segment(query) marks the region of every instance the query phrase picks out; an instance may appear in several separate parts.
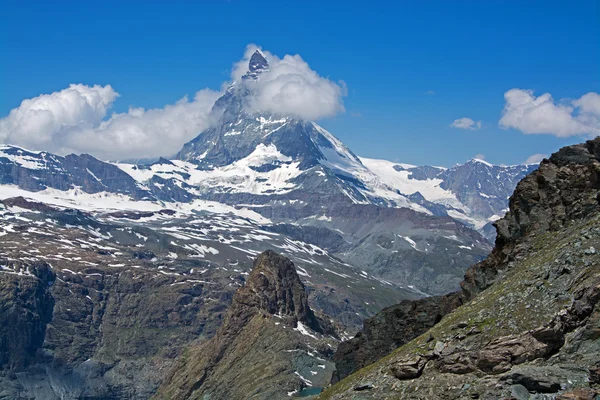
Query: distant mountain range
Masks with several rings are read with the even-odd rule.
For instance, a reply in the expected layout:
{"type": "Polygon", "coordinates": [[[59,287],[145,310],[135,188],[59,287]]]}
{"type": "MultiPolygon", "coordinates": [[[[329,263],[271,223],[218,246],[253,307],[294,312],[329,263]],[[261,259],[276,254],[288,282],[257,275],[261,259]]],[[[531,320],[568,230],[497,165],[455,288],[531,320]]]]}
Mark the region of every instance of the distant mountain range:
{"type": "Polygon", "coordinates": [[[411,165],[358,157],[338,139],[317,124],[292,117],[259,112],[248,113],[244,106],[248,92],[269,65],[258,51],[251,58],[248,72],[241,81],[232,84],[211,110],[219,122],[185,144],[174,160],[161,159],[149,165],[104,162],[87,155],[63,157],[44,152],[35,152],[8,145],[0,146],[0,192],[3,197],[24,196],[59,205],[100,210],[156,210],[168,208],[193,210],[195,200],[207,200],[256,213],[280,232],[326,248],[343,261],[396,284],[409,285],[428,294],[440,294],[456,288],[466,267],[484,257],[490,250],[495,234],[491,223],[505,214],[509,196],[519,180],[534,169],[537,165],[495,166],[477,158],[450,168],[411,165]]]}

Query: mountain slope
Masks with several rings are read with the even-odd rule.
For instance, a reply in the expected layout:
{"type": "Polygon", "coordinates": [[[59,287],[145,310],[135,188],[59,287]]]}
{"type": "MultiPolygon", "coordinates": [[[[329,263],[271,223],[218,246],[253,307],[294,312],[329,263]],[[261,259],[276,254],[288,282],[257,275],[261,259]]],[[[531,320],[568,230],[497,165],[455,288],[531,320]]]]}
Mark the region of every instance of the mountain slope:
{"type": "Polygon", "coordinates": [[[0,145],[0,184],[16,186],[26,191],[37,192],[50,188],[62,191],[68,191],[76,188],[86,193],[97,193],[106,191],[126,195],[135,200],[147,199],[152,197],[148,191],[138,185],[133,178],[113,165],[100,161],[89,155],[70,155],[62,157],[45,152],[35,152],[26,150],[19,147],[7,145],[0,145]]]}
{"type": "Polygon", "coordinates": [[[303,238],[311,243],[329,241],[328,237],[341,235],[348,244],[338,251],[328,250],[344,261],[393,283],[412,286],[426,293],[439,294],[456,287],[467,265],[481,260],[491,248],[482,237],[452,222],[444,212],[436,216],[432,211],[390,186],[368,168],[338,139],[314,122],[303,121],[292,116],[273,115],[265,112],[248,111],[248,97],[264,71],[268,69],[268,61],[257,51],[250,61],[249,71],[240,82],[235,82],[215,104],[212,111],[217,123],[183,146],[176,160],[159,162],[146,168],[124,164],[117,165],[134,177],[140,185],[163,188],[166,184],[187,190],[191,195],[235,206],[244,205],[277,224],[287,225],[287,231],[294,231],[296,225],[319,228],[321,237],[303,238]]]}
{"type": "MultiPolygon", "coordinates": [[[[334,138],[329,138],[351,162],[331,162],[332,158],[302,172],[297,166],[303,162],[284,155],[272,145],[259,144],[249,156],[222,167],[204,170],[195,164],[178,160],[161,160],[148,166],[104,163],[88,155],[60,157],[45,153],[28,152],[17,147],[5,146],[0,159],[4,169],[0,171],[0,197],[5,198],[21,196],[51,204],[92,211],[127,210],[156,212],[166,208],[189,213],[213,207],[253,218],[258,221],[286,225],[287,232],[295,232],[298,225],[306,227],[302,240],[317,245],[337,241],[340,236],[345,245],[335,249],[325,249],[344,261],[386,280],[405,286],[411,285],[427,293],[437,294],[455,288],[466,266],[483,258],[490,248],[482,238],[445,217],[434,216],[415,203],[410,203],[418,210],[410,211],[400,205],[408,202],[404,196],[385,190],[389,198],[377,197],[376,186],[369,188],[365,181],[351,178],[346,171],[355,172],[376,182],[370,172],[334,138]],[[436,276],[441,278],[431,285],[431,279],[436,276]],[[451,267],[447,268],[449,258],[451,267]]],[[[310,127],[317,132],[314,125],[302,122],[310,127]]]]}
{"type": "Polygon", "coordinates": [[[380,398],[449,399],[476,398],[494,399],[507,398],[540,398],[543,393],[554,395],[571,391],[556,399],[593,398],[600,387],[598,369],[600,365],[599,314],[600,287],[599,256],[596,250],[600,244],[600,206],[598,200],[600,169],[600,137],[584,144],[563,148],[541,164],[540,168],[521,181],[510,200],[510,212],[497,222],[498,236],[495,249],[487,259],[469,269],[462,284],[462,291],[457,293],[466,303],[445,316],[432,328],[373,364],[356,372],[325,391],[320,397],[324,399],[380,398]]]}

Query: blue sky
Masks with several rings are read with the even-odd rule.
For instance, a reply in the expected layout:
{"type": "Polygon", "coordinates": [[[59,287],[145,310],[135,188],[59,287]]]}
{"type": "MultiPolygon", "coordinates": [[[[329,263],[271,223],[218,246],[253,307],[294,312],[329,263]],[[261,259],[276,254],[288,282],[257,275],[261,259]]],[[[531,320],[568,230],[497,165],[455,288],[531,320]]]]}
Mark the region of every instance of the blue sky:
{"type": "Polygon", "coordinates": [[[4,56],[0,68],[0,117],[5,117],[25,99],[62,90],[73,83],[111,85],[120,95],[111,109],[123,113],[131,106],[157,109],[206,87],[216,90],[229,78],[232,64],[243,56],[246,45],[254,42],[275,55],[298,54],[320,75],[333,81],[344,80],[349,92],[343,100],[346,112],[318,121],[361,156],[421,164],[452,165],[482,153],[492,163],[518,164],[534,153],[549,154],[564,145],[580,142],[590,136],[575,134],[564,137],[548,134],[524,134],[522,129],[501,129],[498,125],[505,104],[504,93],[514,88],[535,90],[535,97],[549,92],[558,105],[560,99],[576,99],[589,92],[600,93],[600,7],[596,1],[498,1],[330,2],[302,1],[279,2],[263,1],[145,2],[37,2],[3,1],[0,16],[0,51],[4,56]],[[481,122],[481,128],[472,130],[449,127],[453,121],[464,116],[481,122]]]}

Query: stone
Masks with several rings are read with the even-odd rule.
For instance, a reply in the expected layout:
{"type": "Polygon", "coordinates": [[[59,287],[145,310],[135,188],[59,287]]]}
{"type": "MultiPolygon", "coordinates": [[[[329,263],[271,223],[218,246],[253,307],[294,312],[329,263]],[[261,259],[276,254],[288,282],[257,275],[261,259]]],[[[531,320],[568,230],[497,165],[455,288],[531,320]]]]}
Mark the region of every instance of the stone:
{"type": "MultiPolygon", "coordinates": [[[[375,316],[365,321],[362,331],[353,338],[340,344],[333,356],[336,363],[336,370],[332,377],[332,384],[346,377],[355,371],[368,365],[426,331],[440,321],[442,317],[460,304],[460,297],[452,293],[452,295],[430,297],[413,301],[404,301],[383,310],[375,316]]],[[[434,341],[432,335],[428,341],[434,341]]]]}
{"type": "Polygon", "coordinates": [[[428,361],[421,357],[417,357],[417,358],[393,364],[391,367],[391,372],[397,379],[402,380],[413,379],[418,378],[421,374],[427,362],[428,361]]]}
{"type": "Polygon", "coordinates": [[[587,249],[583,252],[585,253],[583,254],[590,255],[596,254],[596,249],[593,247],[591,247],[587,249]]]}
{"type": "Polygon", "coordinates": [[[439,356],[441,354],[445,347],[445,343],[440,341],[437,341],[435,344],[433,351],[434,354],[439,356]]]}
{"type": "Polygon", "coordinates": [[[514,372],[504,379],[506,379],[514,384],[523,385],[529,392],[536,393],[556,393],[561,390],[561,384],[558,382],[554,382],[542,373],[538,373],[534,370],[530,373],[514,372]]]}
{"type": "Polygon", "coordinates": [[[366,382],[354,388],[354,391],[363,391],[373,389],[373,383],[371,382],[366,382]]]}
{"type": "Polygon", "coordinates": [[[523,385],[517,384],[511,386],[511,394],[515,399],[520,400],[529,400],[530,398],[530,394],[528,390],[523,385]]]}
{"type": "Polygon", "coordinates": [[[589,369],[589,379],[590,383],[600,386],[600,361],[593,366],[589,369]]]}

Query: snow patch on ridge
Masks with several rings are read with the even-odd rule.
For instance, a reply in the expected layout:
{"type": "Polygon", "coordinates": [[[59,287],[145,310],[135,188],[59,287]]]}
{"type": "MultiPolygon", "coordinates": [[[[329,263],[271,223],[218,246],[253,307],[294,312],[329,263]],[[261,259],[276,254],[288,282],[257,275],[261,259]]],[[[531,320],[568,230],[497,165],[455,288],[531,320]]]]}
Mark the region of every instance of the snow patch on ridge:
{"type": "Polygon", "coordinates": [[[25,198],[51,205],[68,208],[74,208],[86,211],[116,211],[120,210],[139,211],[151,211],[155,212],[166,209],[171,209],[183,214],[192,214],[198,211],[204,211],[219,214],[230,214],[249,219],[260,224],[271,224],[270,220],[251,210],[244,208],[238,209],[218,202],[202,200],[195,200],[189,203],[173,202],[163,202],[143,200],[135,200],[126,195],[104,192],[91,194],[84,192],[79,188],[75,188],[65,191],[49,188],[42,191],[32,192],[21,189],[14,185],[1,185],[0,199],[4,199],[21,196],[25,198]]]}
{"type": "Polygon", "coordinates": [[[45,160],[45,155],[40,152],[36,152],[23,149],[17,146],[7,145],[0,145],[0,158],[6,158],[10,161],[24,168],[35,170],[46,169],[46,165],[41,163],[39,159],[27,154],[42,155],[45,160]],[[8,153],[9,150],[16,151],[19,155],[8,153]]]}
{"type": "MultiPolygon", "coordinates": [[[[362,163],[360,158],[356,156],[338,139],[326,130],[313,122],[312,125],[323,138],[323,139],[332,146],[327,146],[319,141],[315,143],[325,158],[320,163],[325,167],[340,175],[358,180],[365,185],[365,189],[357,185],[357,190],[368,198],[376,197],[387,200],[395,204],[396,207],[406,207],[425,214],[431,215],[432,213],[424,207],[410,201],[405,197],[384,181],[375,173],[362,163]]],[[[365,203],[356,199],[352,194],[345,192],[355,203],[365,203]]]]}
{"type": "Polygon", "coordinates": [[[291,157],[283,155],[274,144],[267,145],[260,143],[251,154],[244,158],[236,161],[229,165],[208,170],[199,170],[196,164],[178,160],[172,160],[170,164],[154,164],[145,169],[129,164],[117,163],[116,165],[141,184],[146,184],[154,175],[164,179],[171,179],[192,186],[190,190],[194,195],[194,188],[200,189],[204,188],[224,192],[229,192],[259,194],[283,194],[292,190],[296,187],[289,181],[303,173],[299,168],[299,162],[293,162],[291,157]],[[273,165],[273,169],[261,170],[257,168],[266,165],[273,165]]]}
{"type": "Polygon", "coordinates": [[[430,179],[424,180],[410,179],[411,172],[407,170],[398,171],[393,167],[398,165],[405,169],[415,168],[406,164],[400,164],[385,160],[361,158],[362,163],[373,172],[380,177],[383,182],[404,194],[409,195],[419,192],[426,200],[433,202],[437,202],[441,200],[450,200],[450,203],[459,203],[455,195],[450,191],[441,188],[442,179],[430,179]]]}

